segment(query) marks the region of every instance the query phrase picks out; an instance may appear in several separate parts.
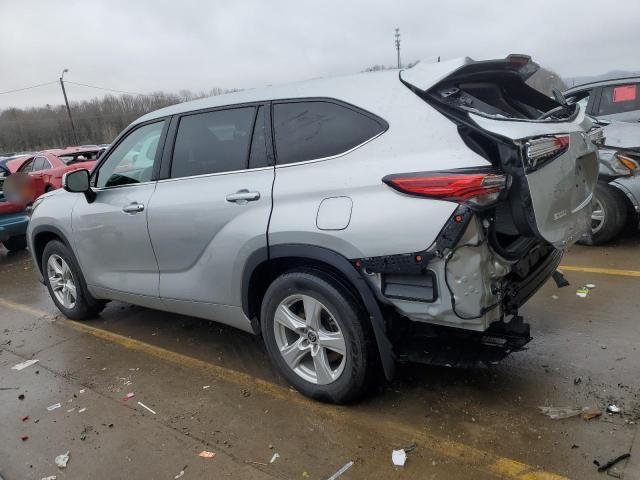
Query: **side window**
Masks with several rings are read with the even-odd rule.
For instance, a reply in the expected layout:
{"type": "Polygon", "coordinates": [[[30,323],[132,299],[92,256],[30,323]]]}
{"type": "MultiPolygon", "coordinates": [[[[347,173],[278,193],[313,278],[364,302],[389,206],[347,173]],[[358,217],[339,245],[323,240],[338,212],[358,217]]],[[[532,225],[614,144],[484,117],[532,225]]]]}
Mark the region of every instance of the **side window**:
{"type": "Polygon", "coordinates": [[[622,113],[638,110],[640,110],[640,84],[628,84],[603,87],[597,114],[600,115],[606,115],[622,113]]]}
{"type": "Polygon", "coordinates": [[[100,167],[94,185],[99,188],[109,187],[146,182],[151,180],[154,162],[165,121],[161,121],[137,128],[121,141],[114,149],[110,151],[110,155],[100,167]]]}
{"type": "Polygon", "coordinates": [[[23,164],[23,165],[19,170],[19,172],[27,173],[33,171],[34,159],[32,159],[23,164]]]}
{"type": "Polygon", "coordinates": [[[328,157],[343,153],[375,136],[384,131],[384,126],[372,118],[347,107],[324,101],[307,101],[275,104],[273,108],[275,139],[278,164],[284,164],[328,157]]]}
{"type": "Polygon", "coordinates": [[[254,107],[239,108],[188,115],[181,118],[176,135],[171,167],[171,177],[176,178],[246,169],[249,153],[249,145],[251,138],[251,131],[256,111],[254,107]]]}
{"type": "Polygon", "coordinates": [[[47,164],[47,160],[43,157],[36,157],[33,162],[33,170],[34,172],[43,170],[46,168],[48,168],[47,164]]]}
{"type": "Polygon", "coordinates": [[[266,110],[264,106],[260,106],[257,112],[253,134],[249,162],[249,168],[257,168],[264,167],[269,165],[267,157],[266,116],[266,110]]]}

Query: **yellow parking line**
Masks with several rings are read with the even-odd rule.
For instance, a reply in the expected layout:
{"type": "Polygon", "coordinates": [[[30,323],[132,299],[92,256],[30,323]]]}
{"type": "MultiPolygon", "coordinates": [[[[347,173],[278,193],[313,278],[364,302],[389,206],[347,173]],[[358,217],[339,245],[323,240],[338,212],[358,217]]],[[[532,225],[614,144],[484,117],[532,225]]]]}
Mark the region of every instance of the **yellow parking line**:
{"type": "MultiPolygon", "coordinates": [[[[427,451],[435,451],[458,462],[480,469],[498,477],[516,480],[567,480],[567,478],[512,459],[506,458],[462,443],[439,438],[411,425],[386,420],[370,414],[362,412],[355,407],[342,407],[323,404],[309,399],[290,389],[247,374],[223,367],[137,340],[72,320],[66,320],[64,324],[76,330],[135,351],[141,352],[149,355],[181,366],[203,371],[224,381],[243,386],[250,385],[257,391],[277,399],[283,399],[303,405],[306,409],[340,421],[342,425],[349,424],[355,428],[364,429],[370,428],[377,431],[390,432],[397,436],[403,436],[419,442],[427,451]]],[[[40,317],[49,313],[0,298],[0,305],[16,310],[40,317]]]]}
{"type": "Polygon", "coordinates": [[[573,266],[565,265],[561,265],[558,267],[560,270],[593,273],[597,273],[601,274],[621,276],[640,277],[640,271],[632,270],[613,269],[605,268],[591,267],[573,266]]]}

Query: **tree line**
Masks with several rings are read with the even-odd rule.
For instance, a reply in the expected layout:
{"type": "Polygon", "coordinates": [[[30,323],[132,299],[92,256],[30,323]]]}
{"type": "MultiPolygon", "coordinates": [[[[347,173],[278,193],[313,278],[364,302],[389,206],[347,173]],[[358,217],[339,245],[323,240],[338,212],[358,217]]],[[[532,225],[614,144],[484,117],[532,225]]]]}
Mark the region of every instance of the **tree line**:
{"type": "Polygon", "coordinates": [[[27,151],[32,151],[76,145],[109,143],[130,123],[137,118],[154,110],[186,101],[235,91],[216,88],[208,92],[194,93],[185,89],[175,93],[158,92],[141,95],[112,95],[79,102],[71,102],[70,107],[75,127],[75,137],[64,105],[49,105],[24,109],[10,108],[0,112],[0,152],[5,153],[27,151]]]}

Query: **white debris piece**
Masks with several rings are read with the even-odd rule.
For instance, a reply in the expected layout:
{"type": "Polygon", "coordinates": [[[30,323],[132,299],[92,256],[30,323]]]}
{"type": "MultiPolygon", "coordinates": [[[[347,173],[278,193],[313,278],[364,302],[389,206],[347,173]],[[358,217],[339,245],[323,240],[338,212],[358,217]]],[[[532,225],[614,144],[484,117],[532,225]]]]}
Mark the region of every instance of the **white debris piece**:
{"type": "Polygon", "coordinates": [[[139,400],[137,403],[142,407],[149,411],[150,412],[155,415],[156,413],[156,412],[141,402],[139,400]]]}
{"type": "Polygon", "coordinates": [[[606,409],[608,413],[619,413],[621,412],[621,408],[613,404],[609,404],[606,409]]]}
{"type": "Polygon", "coordinates": [[[52,405],[51,405],[48,407],[47,408],[48,411],[52,411],[56,409],[61,407],[61,403],[57,403],[52,405]]]}
{"type": "Polygon", "coordinates": [[[80,409],[79,408],[78,413],[84,413],[82,412],[86,411],[86,407],[80,409]]]}
{"type": "Polygon", "coordinates": [[[210,385],[206,385],[201,388],[204,390],[210,388],[210,385]]]}
{"type": "Polygon", "coordinates": [[[392,453],[392,461],[395,466],[404,466],[406,461],[407,456],[405,450],[403,449],[399,449],[401,450],[393,450],[392,453]]]}
{"type": "Polygon", "coordinates": [[[338,478],[349,469],[353,466],[354,462],[350,461],[342,467],[335,473],[330,477],[326,480],[335,480],[338,478]]]}
{"type": "Polygon", "coordinates": [[[596,287],[596,285],[594,284],[586,284],[585,287],[591,289],[597,288],[596,287]]]}
{"type": "Polygon", "coordinates": [[[178,479],[182,477],[183,475],[184,477],[185,472],[186,471],[182,470],[173,478],[177,480],[178,479]]]}
{"type": "Polygon", "coordinates": [[[60,468],[66,468],[67,464],[69,460],[69,456],[70,452],[68,450],[66,453],[59,455],[55,457],[55,464],[60,468]]]}
{"type": "Polygon", "coordinates": [[[53,476],[44,477],[40,480],[56,480],[57,478],[57,476],[55,475],[51,475],[53,476]]]}
{"type": "Polygon", "coordinates": [[[23,362],[17,364],[12,367],[11,368],[11,369],[19,371],[32,365],[40,361],[37,359],[30,359],[32,360],[27,360],[23,362]]]}
{"type": "Polygon", "coordinates": [[[269,463],[274,463],[279,457],[280,459],[280,455],[278,453],[274,453],[274,454],[271,459],[269,463]]]}

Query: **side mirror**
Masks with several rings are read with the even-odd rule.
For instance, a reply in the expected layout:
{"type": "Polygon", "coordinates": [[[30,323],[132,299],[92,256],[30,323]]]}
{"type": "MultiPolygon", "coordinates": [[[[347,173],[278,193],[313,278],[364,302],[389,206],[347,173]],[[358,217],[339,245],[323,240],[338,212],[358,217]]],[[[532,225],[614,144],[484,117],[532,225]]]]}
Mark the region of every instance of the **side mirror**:
{"type": "Polygon", "coordinates": [[[83,193],[89,203],[94,202],[96,194],[90,187],[90,174],[88,170],[84,169],[78,169],[64,174],[62,180],[62,186],[66,191],[74,193],[83,193]]]}

